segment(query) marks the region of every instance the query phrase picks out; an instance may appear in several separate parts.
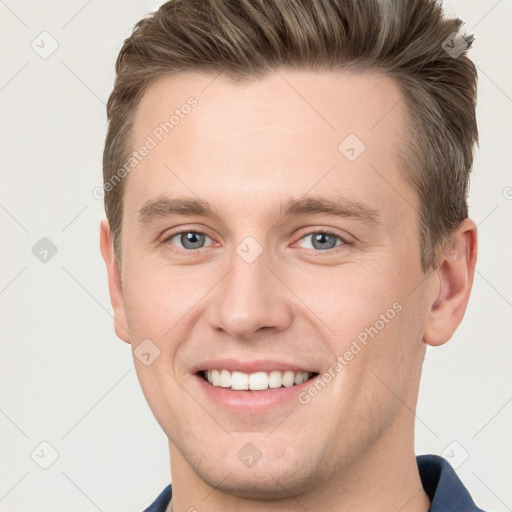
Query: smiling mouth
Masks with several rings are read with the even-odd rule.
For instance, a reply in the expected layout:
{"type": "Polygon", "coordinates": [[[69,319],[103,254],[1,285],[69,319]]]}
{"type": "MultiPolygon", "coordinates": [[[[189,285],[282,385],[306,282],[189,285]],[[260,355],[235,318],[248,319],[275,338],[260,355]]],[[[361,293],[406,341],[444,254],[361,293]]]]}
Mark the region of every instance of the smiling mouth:
{"type": "Polygon", "coordinates": [[[227,388],[236,391],[262,391],[270,389],[277,389],[283,387],[290,387],[301,384],[317,376],[317,372],[307,372],[281,371],[277,370],[265,372],[261,371],[249,374],[243,372],[231,371],[224,369],[213,369],[198,372],[197,375],[210,384],[215,387],[227,388]]]}

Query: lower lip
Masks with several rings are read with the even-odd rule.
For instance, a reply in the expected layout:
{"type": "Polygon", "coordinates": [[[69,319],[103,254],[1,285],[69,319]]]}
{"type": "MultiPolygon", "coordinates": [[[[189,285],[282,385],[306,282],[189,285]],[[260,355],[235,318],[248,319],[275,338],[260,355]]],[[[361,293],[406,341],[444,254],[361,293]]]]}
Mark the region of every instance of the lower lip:
{"type": "Polygon", "coordinates": [[[297,395],[302,391],[308,388],[319,376],[319,374],[302,383],[288,387],[272,388],[257,391],[249,390],[234,390],[213,385],[206,381],[199,375],[194,375],[198,381],[199,385],[210,400],[222,407],[232,412],[261,412],[289,401],[294,400],[298,402],[297,395]]]}

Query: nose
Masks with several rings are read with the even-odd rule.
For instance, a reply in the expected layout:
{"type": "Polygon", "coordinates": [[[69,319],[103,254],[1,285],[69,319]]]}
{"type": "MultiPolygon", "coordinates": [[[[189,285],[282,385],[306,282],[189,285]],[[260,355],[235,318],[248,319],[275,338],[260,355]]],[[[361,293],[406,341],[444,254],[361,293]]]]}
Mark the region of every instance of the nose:
{"type": "Polygon", "coordinates": [[[232,264],[230,269],[216,288],[216,294],[209,306],[207,317],[210,326],[214,329],[223,331],[236,339],[249,339],[257,333],[287,330],[292,320],[292,293],[278,276],[279,272],[276,265],[272,265],[264,250],[253,262],[242,252],[234,252],[231,260],[232,264]]]}

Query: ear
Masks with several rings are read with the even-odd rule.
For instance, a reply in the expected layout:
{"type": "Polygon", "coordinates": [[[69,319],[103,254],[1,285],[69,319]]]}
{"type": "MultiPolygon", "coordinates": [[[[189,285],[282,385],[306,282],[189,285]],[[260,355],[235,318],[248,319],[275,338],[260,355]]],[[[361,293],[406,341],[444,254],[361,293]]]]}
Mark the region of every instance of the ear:
{"type": "Polygon", "coordinates": [[[114,315],[114,328],[116,334],[123,342],[130,343],[129,333],[127,326],[126,315],[122,285],[120,269],[114,254],[111,232],[108,221],[105,217],[100,224],[100,249],[107,268],[109,292],[114,315]]]}
{"type": "Polygon", "coordinates": [[[429,303],[430,309],[427,316],[423,341],[429,345],[436,346],[443,344],[449,340],[461,322],[465,312],[472,288],[477,254],[477,229],[475,223],[467,217],[460,225],[443,248],[441,261],[436,272],[439,278],[439,285],[435,290],[437,298],[429,303]]]}

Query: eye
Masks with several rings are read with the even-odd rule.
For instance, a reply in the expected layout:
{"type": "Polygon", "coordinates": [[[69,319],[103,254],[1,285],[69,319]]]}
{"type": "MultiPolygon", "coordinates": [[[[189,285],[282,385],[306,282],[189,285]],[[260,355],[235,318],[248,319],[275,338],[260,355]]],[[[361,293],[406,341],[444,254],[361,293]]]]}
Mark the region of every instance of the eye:
{"type": "Polygon", "coordinates": [[[181,247],[178,245],[178,249],[184,249],[187,251],[191,251],[197,249],[201,249],[205,243],[205,239],[209,239],[211,240],[209,236],[202,232],[198,231],[189,230],[185,230],[170,235],[163,240],[163,243],[170,243],[173,245],[177,245],[177,243],[172,241],[176,238],[181,247]]]}
{"type": "MultiPolygon", "coordinates": [[[[193,230],[183,230],[169,235],[161,242],[165,244],[169,243],[182,251],[189,252],[200,249],[205,247],[205,243],[207,239],[212,240],[207,234],[201,231],[193,230]]],[[[299,240],[310,240],[309,244],[302,248],[317,250],[315,251],[326,252],[342,245],[348,245],[350,244],[339,235],[330,231],[323,230],[309,233],[301,237],[299,240]]]]}
{"type": "Polygon", "coordinates": [[[301,238],[300,240],[304,240],[311,239],[310,247],[304,247],[310,249],[319,250],[323,252],[333,249],[338,246],[349,244],[345,240],[338,235],[332,232],[323,230],[325,231],[320,231],[309,233],[301,238]],[[341,242],[337,245],[337,241],[341,242]]]}

